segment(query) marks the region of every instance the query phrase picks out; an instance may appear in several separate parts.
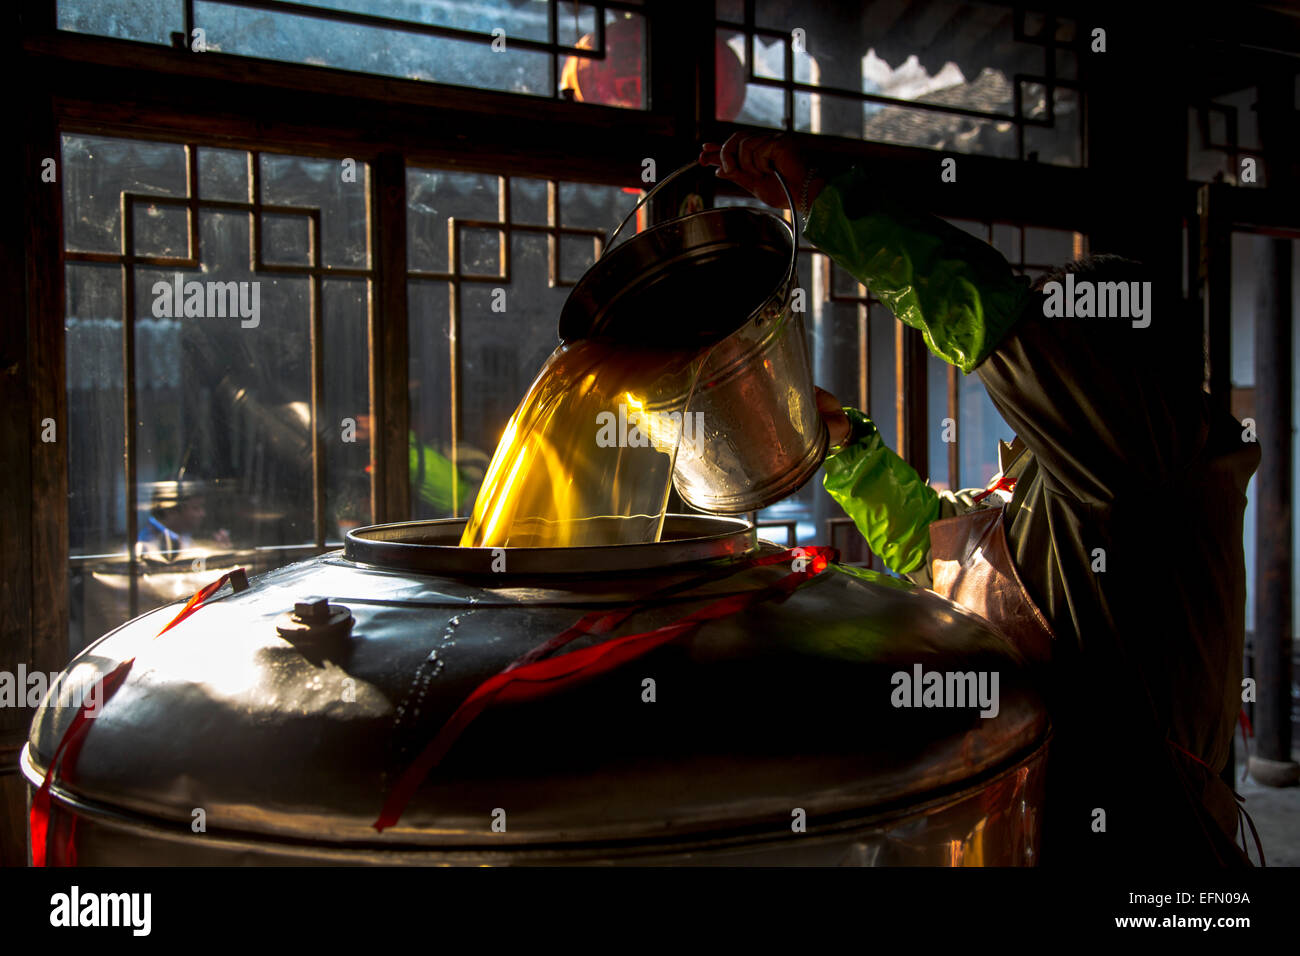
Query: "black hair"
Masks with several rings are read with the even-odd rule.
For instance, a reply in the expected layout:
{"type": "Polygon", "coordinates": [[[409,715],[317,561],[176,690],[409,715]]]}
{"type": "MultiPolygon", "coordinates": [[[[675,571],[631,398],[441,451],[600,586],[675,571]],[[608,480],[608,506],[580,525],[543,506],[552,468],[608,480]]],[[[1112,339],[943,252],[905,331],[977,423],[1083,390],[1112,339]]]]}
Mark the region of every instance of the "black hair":
{"type": "Polygon", "coordinates": [[[1037,278],[1032,285],[1034,291],[1041,292],[1049,281],[1063,282],[1067,274],[1098,279],[1104,281],[1140,281],[1151,278],[1145,267],[1141,262],[1107,252],[1093,255],[1089,255],[1065,264],[1037,278]]]}

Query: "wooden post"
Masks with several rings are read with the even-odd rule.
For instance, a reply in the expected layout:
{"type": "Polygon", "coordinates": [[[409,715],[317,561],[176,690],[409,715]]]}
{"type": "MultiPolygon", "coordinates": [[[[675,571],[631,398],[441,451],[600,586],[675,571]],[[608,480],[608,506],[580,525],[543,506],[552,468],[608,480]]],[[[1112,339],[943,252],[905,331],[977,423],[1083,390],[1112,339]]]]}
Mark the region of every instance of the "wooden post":
{"type": "MultiPolygon", "coordinates": [[[[1257,273],[1255,331],[1255,418],[1262,459],[1254,481],[1257,515],[1254,657],[1257,691],[1255,706],[1256,748],[1249,761],[1250,774],[1260,783],[1273,786],[1290,786],[1300,781],[1300,764],[1292,760],[1291,691],[1292,675],[1293,499],[1293,463],[1292,239],[1274,238],[1263,240],[1257,273]]],[[[1267,164],[1268,188],[1295,196],[1292,162],[1297,139],[1294,123],[1294,79],[1290,71],[1281,71],[1260,83],[1257,109],[1267,164]]]]}
{"type": "Polygon", "coordinates": [[[1289,786],[1300,780],[1300,765],[1291,759],[1291,705],[1293,512],[1292,451],[1292,240],[1272,238],[1262,241],[1264,253],[1260,258],[1256,295],[1256,361],[1255,417],[1262,458],[1254,483],[1257,509],[1254,655],[1257,684],[1255,711],[1256,749],[1250,760],[1250,772],[1258,782],[1274,786],[1289,786]]]}
{"type": "Polygon", "coordinates": [[[373,521],[380,522],[404,521],[412,518],[409,469],[409,406],[407,388],[409,376],[409,323],[406,282],[407,251],[405,163],[400,152],[383,152],[373,166],[371,203],[375,213],[372,246],[377,263],[370,321],[370,400],[373,521]]]}
{"type": "MultiPolygon", "coordinates": [[[[5,503],[0,520],[0,668],[16,675],[20,664],[27,673],[58,671],[68,655],[67,418],[63,324],[64,313],[60,193],[63,171],[50,97],[35,86],[22,96],[13,119],[18,133],[16,147],[4,152],[7,181],[17,185],[20,201],[10,204],[0,226],[0,284],[9,292],[13,318],[0,342],[0,390],[7,413],[0,418],[0,493],[5,503]],[[46,181],[41,174],[54,159],[55,180],[46,181]],[[54,441],[43,440],[52,424],[54,441]]],[[[34,712],[33,707],[0,708],[0,865],[22,865],[26,860],[25,791],[16,763],[34,712]]],[[[25,2],[7,10],[4,48],[11,62],[25,62],[20,45],[22,34],[53,30],[53,4],[25,2]]]]}

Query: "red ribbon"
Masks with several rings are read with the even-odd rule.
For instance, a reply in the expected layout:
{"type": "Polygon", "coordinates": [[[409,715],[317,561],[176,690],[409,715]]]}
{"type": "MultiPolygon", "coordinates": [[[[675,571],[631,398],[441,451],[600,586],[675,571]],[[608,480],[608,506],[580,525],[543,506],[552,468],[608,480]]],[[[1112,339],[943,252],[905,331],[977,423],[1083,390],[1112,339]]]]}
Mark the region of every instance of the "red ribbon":
{"type": "Polygon", "coordinates": [[[462,702],[412,764],[400,776],[390,792],[373,827],[379,832],[396,824],[420,785],[441,761],[470,723],[493,702],[526,702],[612,670],[690,632],[706,622],[728,616],[764,600],[787,596],[802,584],[824,571],[837,556],[833,548],[805,547],[769,555],[742,564],[737,571],[763,565],[806,562],[803,567],[765,588],[722,598],[674,622],[649,631],[622,637],[555,657],[548,656],[578,636],[607,633],[646,604],[653,595],[629,607],[586,615],[570,628],[512,662],[500,672],[484,681],[462,702]]]}
{"type": "MultiPolygon", "coordinates": [[[[75,764],[93,719],[87,708],[87,701],[98,701],[97,709],[101,709],[122,684],[130,671],[135,657],[120,662],[109,674],[98,676],[82,697],[83,703],[64,732],[48,766],[41,785],[33,797],[29,818],[33,867],[45,867],[47,863],[52,786],[57,769],[61,764],[65,777],[75,764]]],[[[244,568],[236,568],[196,592],[180,612],[155,635],[155,640],[196,611],[228,581],[234,578],[233,586],[236,591],[247,589],[247,577],[244,568]]],[[[72,817],[67,831],[57,842],[56,862],[71,866],[76,865],[76,852],[73,838],[76,819],[72,817]]]]}
{"type": "Polygon", "coordinates": [[[1004,475],[991,485],[984,491],[972,496],[972,501],[978,502],[989,496],[998,490],[1012,491],[1016,484],[1018,478],[1004,475]]]}

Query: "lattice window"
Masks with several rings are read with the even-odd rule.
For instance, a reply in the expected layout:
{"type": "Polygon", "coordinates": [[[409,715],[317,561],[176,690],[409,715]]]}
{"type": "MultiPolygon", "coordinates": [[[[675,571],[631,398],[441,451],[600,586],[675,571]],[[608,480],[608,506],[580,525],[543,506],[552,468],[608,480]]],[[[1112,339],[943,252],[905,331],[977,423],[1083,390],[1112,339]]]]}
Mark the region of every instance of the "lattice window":
{"type": "Polygon", "coordinates": [[[1252,87],[1204,101],[1189,110],[1188,161],[1188,179],[1202,182],[1225,182],[1236,185],[1243,183],[1243,160],[1251,160],[1252,185],[1267,186],[1265,163],[1255,112],[1256,88],[1252,87]]]}
{"type": "Polygon", "coordinates": [[[952,0],[924,4],[798,5],[762,0],[717,0],[718,66],[717,118],[759,126],[1073,166],[1082,165],[1081,91],[1077,65],[1086,40],[1076,21],[1051,14],[952,0]]]}
{"type": "Polygon", "coordinates": [[[367,344],[372,274],[368,169],[365,163],[71,135],[64,137],[70,512],[74,620],[90,638],[130,616],[198,589],[216,563],[240,562],[256,572],[340,540],[343,529],[370,519],[367,344]]]}
{"type": "Polygon", "coordinates": [[[169,45],[199,54],[223,53],[493,90],[569,99],[644,110],[645,28],[639,0],[601,0],[592,4],[539,0],[333,0],[58,0],[59,29],[169,45]]]}

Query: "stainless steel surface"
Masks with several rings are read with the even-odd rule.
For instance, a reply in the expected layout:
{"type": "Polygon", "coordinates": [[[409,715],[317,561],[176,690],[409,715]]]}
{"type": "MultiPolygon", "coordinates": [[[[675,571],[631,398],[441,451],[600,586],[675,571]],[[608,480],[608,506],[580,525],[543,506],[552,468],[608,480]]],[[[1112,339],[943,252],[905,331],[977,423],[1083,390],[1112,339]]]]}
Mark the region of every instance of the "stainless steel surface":
{"type": "Polygon", "coordinates": [[[559,321],[560,339],[607,338],[645,349],[713,345],[689,404],[687,413],[700,416],[701,440],[681,443],[673,481],[681,497],[691,506],[711,513],[738,514],[765,507],[797,491],[816,471],[828,448],[828,434],[816,407],[802,311],[794,311],[797,244],[788,223],[773,214],[749,208],[725,208],[696,213],[664,222],[607,251],[572,289],[559,321]]]}
{"type": "MultiPolygon", "coordinates": [[[[1032,863],[1047,719],[1018,654],[979,619],[932,594],[875,573],[835,566],[789,596],[703,624],[695,632],[599,677],[527,704],[489,706],[417,792],[398,825],[378,834],[372,827],[390,785],[474,686],[592,611],[639,605],[612,633],[574,641],[573,649],[668,624],[722,596],[769,585],[791,572],[784,563],[736,572],[745,557],[734,554],[613,574],[561,564],[542,574],[520,549],[508,549],[506,569],[495,574],[412,573],[405,551],[374,552],[366,565],[335,552],[258,577],[247,591],[218,598],[155,641],[176,606],[148,613],[93,644],[67,668],[63,682],[82,684],[132,655],[137,660],[126,682],[94,721],[75,769],[54,785],[56,813],[75,814],[81,863],[164,862],[959,862],[1032,863]],[[904,709],[891,705],[892,675],[920,664],[925,670],[998,672],[1000,710],[993,718],[962,708],[904,709]],[[328,646],[288,640],[276,631],[277,619],[311,596],[346,606],[356,620],[349,635],[328,646]],[[808,833],[790,829],[795,809],[807,812],[808,833]],[[657,701],[642,701],[643,679],[656,680],[657,701]],[[491,829],[494,808],[507,811],[506,832],[491,829]],[[207,833],[189,829],[197,808],[206,813],[207,833]]],[[[45,705],[34,721],[22,769],[35,786],[73,711],[45,705]]],[[[717,535],[720,519],[674,515],[672,524],[684,542],[717,535]]],[[[431,532],[415,523],[386,530],[390,545],[415,540],[431,532]]],[[[433,535],[456,535],[450,521],[433,535]]]]}
{"type": "MultiPolygon", "coordinates": [[[[949,795],[891,813],[832,820],[811,819],[808,832],[797,836],[779,831],[707,833],[695,839],[671,839],[624,844],[575,843],[531,846],[423,847],[349,846],[261,839],[243,834],[210,831],[199,840],[187,824],[171,824],[65,795],[58,812],[76,815],[79,858],[84,862],[127,866],[188,865],[234,866],[375,865],[386,866],[617,865],[1004,866],[1036,865],[1047,748],[1045,743],[1019,763],[993,777],[949,795]]],[[[24,764],[29,778],[36,771],[24,764]]]]}

